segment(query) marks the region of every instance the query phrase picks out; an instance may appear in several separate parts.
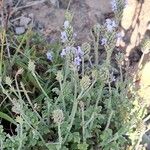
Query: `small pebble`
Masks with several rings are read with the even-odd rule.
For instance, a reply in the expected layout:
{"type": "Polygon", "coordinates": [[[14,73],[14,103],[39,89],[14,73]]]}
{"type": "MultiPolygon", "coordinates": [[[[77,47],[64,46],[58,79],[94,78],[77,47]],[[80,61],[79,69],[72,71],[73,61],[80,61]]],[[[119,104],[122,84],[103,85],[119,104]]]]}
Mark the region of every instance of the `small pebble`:
{"type": "Polygon", "coordinates": [[[26,17],[22,16],[24,17],[21,17],[20,22],[20,26],[25,26],[27,29],[27,27],[31,20],[31,18],[26,17]]]}
{"type": "Polygon", "coordinates": [[[25,32],[25,28],[23,27],[16,27],[15,29],[15,33],[18,35],[23,34],[25,32]]]}

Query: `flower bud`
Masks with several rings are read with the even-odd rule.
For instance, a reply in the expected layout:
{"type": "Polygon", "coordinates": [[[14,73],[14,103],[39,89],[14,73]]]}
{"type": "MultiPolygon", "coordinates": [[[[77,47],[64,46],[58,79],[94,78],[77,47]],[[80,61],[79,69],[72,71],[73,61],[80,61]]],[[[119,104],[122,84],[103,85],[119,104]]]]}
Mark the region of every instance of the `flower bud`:
{"type": "Polygon", "coordinates": [[[81,80],[80,83],[80,87],[81,85],[82,90],[85,90],[90,86],[91,82],[89,77],[85,75],[81,80]]]}
{"type": "Polygon", "coordinates": [[[63,80],[63,78],[62,71],[57,71],[56,80],[60,82],[64,81],[63,80]]]}
{"type": "Polygon", "coordinates": [[[63,111],[59,109],[55,110],[53,112],[53,117],[52,117],[54,121],[54,123],[61,124],[63,122],[64,118],[63,111]]]}

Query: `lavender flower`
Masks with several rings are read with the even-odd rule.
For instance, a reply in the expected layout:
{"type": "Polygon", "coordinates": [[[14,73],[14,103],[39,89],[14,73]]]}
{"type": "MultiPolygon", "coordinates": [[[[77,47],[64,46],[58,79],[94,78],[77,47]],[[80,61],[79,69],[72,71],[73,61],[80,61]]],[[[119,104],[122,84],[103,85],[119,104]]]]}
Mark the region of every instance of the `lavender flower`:
{"type": "Polygon", "coordinates": [[[84,54],[84,53],[79,45],[75,51],[75,54],[78,56],[82,57],[84,54]]]}
{"type": "Polygon", "coordinates": [[[51,52],[48,51],[46,54],[48,60],[52,61],[53,56],[52,56],[51,52]]]}
{"type": "Polygon", "coordinates": [[[106,27],[109,32],[112,32],[115,27],[117,26],[114,20],[108,19],[106,19],[106,27]]]}
{"type": "Polygon", "coordinates": [[[121,32],[120,32],[116,34],[117,40],[122,40],[123,36],[121,32]]]}
{"type": "Polygon", "coordinates": [[[81,63],[81,58],[80,57],[76,57],[74,60],[74,65],[79,66],[81,63]]]}
{"type": "Polygon", "coordinates": [[[117,9],[117,5],[116,0],[113,0],[111,1],[112,11],[116,11],[117,9]]]}
{"type": "Polygon", "coordinates": [[[66,55],[66,49],[63,49],[60,55],[61,55],[61,57],[67,56],[66,55]]]}
{"type": "Polygon", "coordinates": [[[67,35],[65,31],[61,32],[61,39],[64,44],[67,40],[68,40],[67,35]]]}
{"type": "Polygon", "coordinates": [[[71,47],[68,46],[64,49],[63,49],[60,55],[62,56],[60,57],[63,57],[70,53],[71,51],[71,47]]]}
{"type": "Polygon", "coordinates": [[[64,27],[66,30],[69,26],[69,21],[65,21],[64,23],[64,27]]]}
{"type": "Polygon", "coordinates": [[[106,38],[102,38],[101,41],[101,45],[106,45],[107,41],[107,39],[106,38]]]}

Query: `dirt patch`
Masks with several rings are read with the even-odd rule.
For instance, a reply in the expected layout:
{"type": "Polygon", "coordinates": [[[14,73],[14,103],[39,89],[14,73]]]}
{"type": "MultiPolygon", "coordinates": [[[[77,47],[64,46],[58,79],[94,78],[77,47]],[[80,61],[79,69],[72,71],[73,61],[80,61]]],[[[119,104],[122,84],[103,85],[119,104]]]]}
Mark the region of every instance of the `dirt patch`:
{"type": "MultiPolygon", "coordinates": [[[[20,26],[18,18],[15,22],[14,19],[15,19],[22,16],[32,18],[33,28],[44,35],[50,43],[54,41],[60,37],[60,32],[62,29],[64,20],[64,16],[66,9],[68,5],[68,1],[67,0],[61,1],[63,0],[59,0],[59,5],[54,5],[48,0],[39,3],[39,1],[23,0],[24,1],[20,1],[20,3],[16,6],[21,7],[22,5],[22,10],[21,8],[14,17],[12,22],[14,26],[20,26]],[[24,7],[27,6],[29,7],[24,7]]],[[[77,40],[82,43],[82,42],[90,40],[89,39],[89,32],[92,26],[97,23],[101,23],[104,19],[104,14],[111,12],[110,0],[104,0],[106,1],[100,0],[72,0],[70,5],[70,9],[74,14],[74,18],[73,23],[74,31],[77,35],[77,40]]],[[[16,5],[16,4],[15,0],[9,0],[6,5],[10,5],[12,6],[16,5]]]]}

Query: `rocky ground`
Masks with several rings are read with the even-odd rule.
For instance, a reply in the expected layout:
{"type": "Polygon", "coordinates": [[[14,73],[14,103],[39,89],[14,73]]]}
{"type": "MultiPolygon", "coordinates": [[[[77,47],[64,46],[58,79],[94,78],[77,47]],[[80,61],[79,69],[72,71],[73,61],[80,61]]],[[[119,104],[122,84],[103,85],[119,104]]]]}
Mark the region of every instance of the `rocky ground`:
{"type": "MultiPolygon", "coordinates": [[[[65,12],[68,6],[68,2],[67,0],[61,1],[62,0],[58,1],[60,3],[58,4],[53,4],[51,0],[34,1],[28,0],[24,0],[17,4],[16,0],[7,0],[6,3],[9,7],[17,10],[16,11],[13,16],[10,20],[11,24],[13,24],[16,34],[20,34],[24,33],[27,27],[32,23],[33,28],[42,33],[47,39],[50,43],[54,41],[60,37],[60,32],[63,25],[65,12]],[[15,4],[17,7],[15,9],[15,4]]],[[[89,32],[92,26],[97,23],[101,23],[103,21],[107,14],[111,13],[110,1],[108,0],[103,1],[103,0],[72,0],[70,4],[70,9],[74,14],[73,27],[74,25],[74,31],[77,35],[77,40],[81,42],[89,40],[89,32]]]]}

